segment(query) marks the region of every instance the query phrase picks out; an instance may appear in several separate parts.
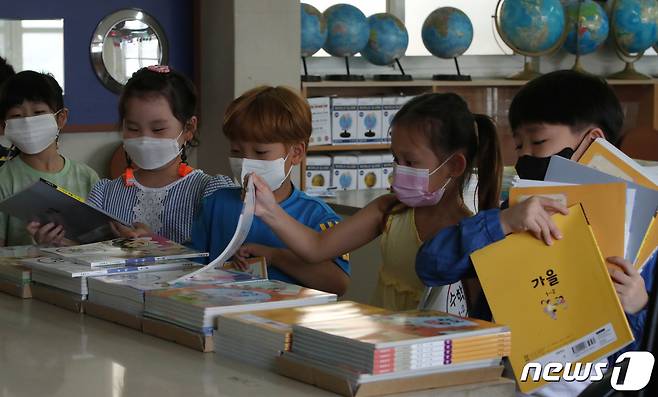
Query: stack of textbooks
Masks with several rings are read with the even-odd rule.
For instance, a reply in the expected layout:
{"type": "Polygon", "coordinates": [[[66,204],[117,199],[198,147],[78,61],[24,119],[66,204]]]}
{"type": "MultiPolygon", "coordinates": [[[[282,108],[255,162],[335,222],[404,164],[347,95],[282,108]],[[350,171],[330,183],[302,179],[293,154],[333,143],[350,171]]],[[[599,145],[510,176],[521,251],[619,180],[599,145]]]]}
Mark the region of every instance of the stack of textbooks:
{"type": "Polygon", "coordinates": [[[146,291],[151,291],[191,285],[202,285],[237,283],[261,280],[259,276],[227,269],[215,268],[206,271],[182,282],[173,284],[177,280],[199,267],[195,266],[186,267],[176,270],[154,271],[124,274],[89,278],[88,282],[89,288],[89,301],[102,306],[109,307],[128,314],[141,316],[144,310],[144,296],[146,291]]]}
{"type": "MultiPolygon", "coordinates": [[[[208,255],[187,248],[174,242],[155,236],[135,238],[120,238],[91,244],[67,247],[41,249],[41,253],[48,256],[26,259],[21,263],[32,269],[32,279],[39,290],[44,286],[51,292],[57,292],[59,297],[63,293],[80,301],[86,300],[88,293],[88,278],[98,276],[155,271],[190,269],[196,268],[200,265],[187,259],[201,257],[208,255]]],[[[42,298],[51,299],[52,294],[41,294],[42,298]]]]}
{"type": "Polygon", "coordinates": [[[282,352],[290,350],[292,342],[292,325],[303,325],[320,321],[334,321],[340,319],[353,318],[376,313],[385,313],[385,309],[347,301],[322,305],[297,307],[249,312],[225,314],[218,317],[217,324],[217,329],[214,335],[214,344],[217,357],[224,356],[251,364],[265,369],[274,369],[276,357],[282,352]]]}
{"type": "Polygon", "coordinates": [[[337,300],[335,295],[274,280],[263,280],[250,282],[222,285],[197,285],[146,292],[144,316],[167,322],[197,332],[211,336],[217,316],[227,313],[321,304],[337,300]]]}
{"type": "Polygon", "coordinates": [[[413,377],[450,372],[499,367],[502,357],[510,355],[511,349],[511,335],[507,327],[480,320],[455,316],[447,313],[432,311],[411,311],[405,312],[372,314],[351,318],[318,322],[293,326],[294,341],[291,352],[284,353],[283,360],[314,368],[324,373],[345,381],[354,386],[369,382],[413,377]]]}
{"type": "Polygon", "coordinates": [[[31,258],[39,255],[38,249],[32,246],[16,246],[14,247],[6,247],[0,249],[0,291],[22,298],[29,298],[32,296],[31,287],[31,272],[29,268],[25,267],[21,261],[24,259],[31,258]]]}

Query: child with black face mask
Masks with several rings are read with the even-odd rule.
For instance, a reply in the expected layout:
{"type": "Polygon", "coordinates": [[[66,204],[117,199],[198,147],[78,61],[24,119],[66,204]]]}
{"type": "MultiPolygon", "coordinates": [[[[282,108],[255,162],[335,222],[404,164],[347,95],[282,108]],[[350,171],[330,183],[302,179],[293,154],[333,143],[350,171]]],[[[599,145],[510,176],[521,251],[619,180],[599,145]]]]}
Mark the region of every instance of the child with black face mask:
{"type": "MultiPolygon", "coordinates": [[[[596,138],[604,138],[616,145],[619,143],[623,117],[621,106],[613,91],[604,80],[597,77],[567,70],[553,72],[542,76],[526,84],[513,99],[509,112],[509,119],[515,140],[518,159],[515,167],[520,177],[526,179],[543,180],[546,173],[551,156],[556,155],[577,161],[596,138]]],[[[495,209],[483,211],[453,227],[443,230],[422,246],[416,258],[416,268],[418,275],[427,285],[434,286],[445,285],[475,274],[469,255],[475,251],[504,238],[506,234],[529,231],[550,245],[554,238],[561,238],[560,232],[549,218],[554,212],[566,213],[567,209],[556,202],[545,198],[534,197],[524,202],[503,210],[495,209]]],[[[628,261],[618,257],[607,258],[608,262],[619,266],[620,270],[611,270],[611,276],[620,300],[634,332],[636,342],[628,348],[637,348],[644,326],[648,296],[657,259],[656,254],[644,266],[641,276],[628,261]]]]}

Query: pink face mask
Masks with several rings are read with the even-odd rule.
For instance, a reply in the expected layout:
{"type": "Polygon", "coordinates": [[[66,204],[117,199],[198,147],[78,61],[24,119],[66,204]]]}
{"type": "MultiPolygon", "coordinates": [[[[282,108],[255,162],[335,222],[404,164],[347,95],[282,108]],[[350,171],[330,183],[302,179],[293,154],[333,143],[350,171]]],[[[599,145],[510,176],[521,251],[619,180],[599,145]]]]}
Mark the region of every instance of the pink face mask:
{"type": "Polygon", "coordinates": [[[434,192],[429,192],[429,177],[441,168],[452,156],[451,156],[431,172],[427,169],[420,169],[406,166],[396,165],[394,170],[393,191],[400,202],[410,207],[416,207],[431,206],[436,204],[440,201],[444,194],[447,186],[451,179],[450,177],[443,186],[438,190],[434,192]]]}

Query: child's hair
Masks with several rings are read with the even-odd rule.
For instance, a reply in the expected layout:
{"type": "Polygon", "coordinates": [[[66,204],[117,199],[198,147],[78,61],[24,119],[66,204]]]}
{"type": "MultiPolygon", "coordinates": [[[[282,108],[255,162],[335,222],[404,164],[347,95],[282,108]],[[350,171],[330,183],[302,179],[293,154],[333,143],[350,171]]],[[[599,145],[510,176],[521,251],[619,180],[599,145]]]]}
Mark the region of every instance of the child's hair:
{"type": "Polygon", "coordinates": [[[509,122],[513,131],[525,124],[536,123],[543,123],[564,125],[570,127],[574,134],[591,125],[596,126],[602,130],[607,140],[614,145],[618,145],[621,137],[621,130],[624,118],[620,103],[614,92],[603,78],[570,70],[560,70],[543,75],[525,84],[513,98],[509,111],[509,122]]]}
{"type": "Polygon", "coordinates": [[[477,192],[479,211],[498,207],[501,187],[502,167],[502,157],[495,125],[488,116],[471,113],[465,101],[455,93],[432,93],[418,96],[412,99],[400,109],[391,122],[394,134],[403,131],[420,131],[428,137],[433,151],[439,155],[449,155],[462,150],[466,160],[465,172],[456,181],[462,201],[464,186],[471,176],[473,171],[477,166],[478,181],[477,192]]]}
{"type": "Polygon", "coordinates": [[[1,57],[0,58],[0,88],[2,85],[7,79],[15,74],[14,68],[8,63],[7,62],[5,58],[1,57]]]}
{"type": "Polygon", "coordinates": [[[46,103],[54,113],[64,108],[63,93],[62,89],[52,75],[31,71],[22,71],[8,78],[0,88],[0,119],[5,120],[7,113],[12,107],[20,105],[25,101],[40,102],[46,103]]]}
{"type": "Polygon", "coordinates": [[[223,123],[223,132],[229,140],[238,140],[265,143],[303,143],[307,145],[312,132],[311,113],[308,102],[293,90],[282,86],[260,86],[246,92],[232,102],[226,110],[223,123]]]}
{"type": "MultiPolygon", "coordinates": [[[[197,91],[192,81],[182,74],[166,66],[160,66],[156,67],[145,67],[135,72],[128,81],[124,87],[120,96],[118,109],[121,125],[125,120],[127,101],[131,98],[145,98],[161,96],[166,99],[175,118],[184,125],[188,123],[190,119],[197,114],[197,91]]],[[[195,131],[195,136],[189,144],[193,146],[198,142],[195,131]]]]}

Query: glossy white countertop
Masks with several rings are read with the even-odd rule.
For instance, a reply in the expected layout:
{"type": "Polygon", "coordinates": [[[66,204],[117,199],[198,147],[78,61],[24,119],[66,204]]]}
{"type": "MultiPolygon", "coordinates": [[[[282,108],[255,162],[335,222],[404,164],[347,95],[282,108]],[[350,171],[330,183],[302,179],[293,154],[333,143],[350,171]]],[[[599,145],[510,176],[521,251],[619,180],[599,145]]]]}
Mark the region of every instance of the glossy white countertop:
{"type": "MultiPolygon", "coordinates": [[[[5,397],[65,397],[188,396],[285,396],[290,397],[314,395],[319,396],[331,396],[335,395],[314,387],[262,370],[225,359],[218,363],[213,353],[202,353],[96,318],[70,312],[36,300],[23,300],[0,293],[0,396],[5,397]]],[[[465,387],[404,394],[410,396],[432,395],[437,396],[457,395],[462,396],[511,396],[513,388],[509,383],[493,385],[484,389],[480,386],[465,387]]]]}

